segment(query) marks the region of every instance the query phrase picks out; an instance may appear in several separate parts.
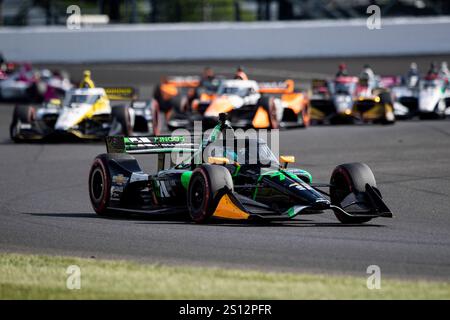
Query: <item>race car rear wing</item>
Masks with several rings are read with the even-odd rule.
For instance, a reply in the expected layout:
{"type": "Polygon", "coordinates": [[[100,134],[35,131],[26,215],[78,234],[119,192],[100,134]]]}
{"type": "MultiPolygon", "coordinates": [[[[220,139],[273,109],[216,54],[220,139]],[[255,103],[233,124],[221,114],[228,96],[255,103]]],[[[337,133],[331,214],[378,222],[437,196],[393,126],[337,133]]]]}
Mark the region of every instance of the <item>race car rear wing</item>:
{"type": "Polygon", "coordinates": [[[166,155],[173,152],[187,152],[192,154],[199,149],[199,144],[191,143],[194,139],[189,140],[189,137],[183,136],[157,136],[135,137],[111,136],[107,136],[106,141],[107,153],[148,154],[158,154],[158,171],[163,170],[166,162],[166,155]]]}
{"type": "Polygon", "coordinates": [[[294,91],[294,87],[295,85],[293,80],[291,79],[287,79],[287,80],[279,82],[258,82],[259,90],[260,93],[275,94],[284,94],[293,93],[294,91]]]}
{"type": "Polygon", "coordinates": [[[138,93],[137,89],[130,87],[104,87],[104,89],[107,95],[110,100],[133,100],[137,99],[138,95],[138,93]]]}
{"type": "Polygon", "coordinates": [[[171,77],[167,77],[167,84],[173,85],[177,87],[189,87],[193,88],[199,86],[200,82],[200,77],[196,76],[169,76],[171,77]]]}
{"type": "Polygon", "coordinates": [[[316,89],[322,88],[323,87],[327,87],[328,85],[328,81],[325,79],[312,79],[311,85],[313,90],[316,89]]]}
{"type": "Polygon", "coordinates": [[[313,94],[319,93],[326,94],[324,93],[328,94],[329,92],[328,84],[328,80],[324,79],[312,79],[311,84],[311,90],[313,94]]]}
{"type": "Polygon", "coordinates": [[[106,142],[107,152],[112,153],[146,154],[155,154],[177,152],[193,152],[199,149],[199,145],[191,142],[189,142],[194,140],[189,137],[183,136],[156,136],[134,137],[112,136],[106,136],[106,142]]]}
{"type": "Polygon", "coordinates": [[[397,76],[381,76],[379,82],[379,86],[383,88],[391,88],[395,86],[397,86],[401,84],[401,77],[397,76]]]}

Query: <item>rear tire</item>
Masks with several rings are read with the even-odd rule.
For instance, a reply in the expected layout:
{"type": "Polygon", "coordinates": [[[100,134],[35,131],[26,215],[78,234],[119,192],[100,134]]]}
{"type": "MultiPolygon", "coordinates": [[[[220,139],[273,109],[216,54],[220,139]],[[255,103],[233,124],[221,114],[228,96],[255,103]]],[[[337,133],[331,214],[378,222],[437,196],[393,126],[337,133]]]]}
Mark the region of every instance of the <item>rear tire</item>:
{"type": "Polygon", "coordinates": [[[114,106],[112,109],[112,117],[121,125],[122,129],[122,134],[125,136],[129,136],[132,134],[133,130],[131,122],[130,114],[128,106],[114,106]]]}
{"type": "Polygon", "coordinates": [[[94,160],[89,173],[89,194],[92,206],[97,214],[103,216],[110,213],[109,206],[110,208],[110,195],[112,183],[112,176],[117,173],[117,168],[123,168],[126,170],[133,172],[141,172],[142,170],[134,157],[128,154],[118,153],[111,153],[107,154],[99,154],[94,160]],[[112,159],[115,163],[116,169],[110,170],[110,162],[112,159]]]}
{"type": "MultiPolygon", "coordinates": [[[[365,192],[366,183],[376,188],[376,182],[373,174],[369,166],[363,163],[350,163],[340,165],[335,168],[331,176],[330,183],[331,184],[330,191],[330,197],[332,204],[340,207],[341,201],[352,192],[356,193],[365,192]]],[[[351,217],[344,214],[338,210],[333,210],[336,217],[341,223],[350,224],[361,224],[369,221],[373,218],[359,217],[351,217]]]]}
{"type": "Polygon", "coordinates": [[[89,179],[89,194],[92,206],[96,213],[101,216],[105,216],[109,213],[108,209],[110,198],[111,180],[110,173],[108,167],[108,154],[101,154],[95,158],[90,170],[89,179]]]}
{"type": "Polygon", "coordinates": [[[224,166],[206,164],[199,167],[194,170],[189,183],[188,192],[188,207],[191,219],[198,223],[202,223],[212,216],[223,193],[230,190],[233,190],[233,181],[230,173],[224,166]]]}

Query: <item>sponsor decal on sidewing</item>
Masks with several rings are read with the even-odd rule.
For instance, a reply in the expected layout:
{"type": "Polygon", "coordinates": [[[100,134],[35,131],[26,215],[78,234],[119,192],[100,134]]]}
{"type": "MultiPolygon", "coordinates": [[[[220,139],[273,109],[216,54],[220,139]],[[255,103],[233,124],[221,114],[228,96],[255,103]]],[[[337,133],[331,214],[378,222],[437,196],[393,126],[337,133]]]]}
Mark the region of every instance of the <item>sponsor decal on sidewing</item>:
{"type": "Polygon", "coordinates": [[[113,184],[121,186],[122,185],[126,184],[128,182],[129,178],[124,176],[123,174],[118,174],[120,175],[114,175],[112,178],[112,180],[113,184]]]}

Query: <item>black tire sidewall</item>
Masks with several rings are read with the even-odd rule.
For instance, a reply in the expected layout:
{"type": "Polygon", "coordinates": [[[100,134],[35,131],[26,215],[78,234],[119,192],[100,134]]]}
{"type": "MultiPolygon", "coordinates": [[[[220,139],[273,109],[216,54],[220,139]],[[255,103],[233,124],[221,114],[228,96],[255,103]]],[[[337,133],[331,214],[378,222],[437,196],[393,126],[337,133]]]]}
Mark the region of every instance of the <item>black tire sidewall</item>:
{"type": "Polygon", "coordinates": [[[279,127],[279,123],[276,118],[276,108],[274,100],[274,98],[270,96],[262,96],[257,104],[265,109],[268,114],[270,123],[270,129],[278,129],[279,127]]]}
{"type": "Polygon", "coordinates": [[[187,107],[188,103],[188,99],[186,96],[182,95],[178,95],[176,96],[175,96],[170,100],[171,108],[176,114],[185,114],[187,107]]]}
{"type": "Polygon", "coordinates": [[[212,202],[213,195],[211,191],[211,185],[210,180],[206,171],[201,167],[194,169],[191,177],[188,190],[188,207],[190,215],[192,220],[199,223],[203,222],[210,217],[212,213],[210,209],[212,202]],[[192,207],[193,188],[198,179],[199,183],[203,183],[204,189],[204,195],[203,202],[201,207],[196,209],[192,207]]]}
{"type": "Polygon", "coordinates": [[[189,212],[193,221],[200,223],[204,222],[212,216],[224,192],[233,191],[233,181],[230,172],[225,167],[217,165],[204,164],[193,171],[188,189],[188,200],[187,198],[189,212]],[[196,210],[192,207],[191,202],[194,183],[199,179],[203,180],[204,186],[204,200],[201,207],[196,210]]]}
{"type": "Polygon", "coordinates": [[[152,111],[152,134],[155,135],[160,135],[161,131],[161,120],[159,104],[156,100],[153,100],[151,105],[152,111]]]}
{"type": "Polygon", "coordinates": [[[23,123],[30,123],[35,120],[34,119],[35,115],[35,110],[34,106],[28,105],[17,105],[14,110],[13,119],[18,120],[19,120],[23,123]]]}
{"type": "MultiPolygon", "coordinates": [[[[376,182],[373,174],[370,168],[365,163],[350,163],[337,166],[333,172],[330,181],[330,198],[333,205],[340,206],[340,203],[349,193],[358,193],[365,192],[366,183],[376,188],[376,182]],[[348,191],[347,195],[340,195],[339,192],[348,191]]],[[[351,217],[346,215],[339,210],[333,210],[338,220],[343,223],[363,223],[371,220],[373,218],[357,217],[351,217]]]]}
{"type": "Polygon", "coordinates": [[[133,130],[132,129],[130,115],[128,106],[116,106],[112,108],[112,115],[115,120],[121,124],[122,130],[122,134],[125,136],[129,136],[131,135],[133,130]]]}
{"type": "Polygon", "coordinates": [[[36,112],[34,106],[28,105],[16,105],[13,112],[12,122],[11,122],[9,130],[10,134],[10,138],[16,142],[20,140],[15,137],[13,133],[14,128],[16,127],[19,121],[26,124],[31,124],[35,119],[36,112]]]}
{"type": "Polygon", "coordinates": [[[95,211],[99,215],[105,215],[108,213],[108,209],[110,196],[111,181],[106,157],[105,155],[101,155],[95,158],[90,170],[89,177],[89,194],[92,205],[95,211]],[[102,176],[103,186],[102,195],[99,200],[95,199],[93,195],[93,176],[94,172],[100,172],[102,176]]]}

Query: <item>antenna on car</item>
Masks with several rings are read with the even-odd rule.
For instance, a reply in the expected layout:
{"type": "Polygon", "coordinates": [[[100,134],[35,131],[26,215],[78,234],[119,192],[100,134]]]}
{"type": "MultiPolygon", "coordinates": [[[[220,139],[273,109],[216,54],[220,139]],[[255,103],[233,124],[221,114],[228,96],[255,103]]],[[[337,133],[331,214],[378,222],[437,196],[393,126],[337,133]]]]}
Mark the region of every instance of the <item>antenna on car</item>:
{"type": "Polygon", "coordinates": [[[227,114],[225,113],[219,113],[219,122],[222,124],[224,124],[227,119],[227,114]]]}

